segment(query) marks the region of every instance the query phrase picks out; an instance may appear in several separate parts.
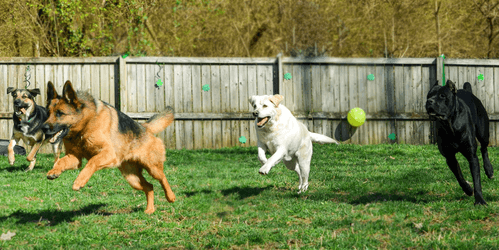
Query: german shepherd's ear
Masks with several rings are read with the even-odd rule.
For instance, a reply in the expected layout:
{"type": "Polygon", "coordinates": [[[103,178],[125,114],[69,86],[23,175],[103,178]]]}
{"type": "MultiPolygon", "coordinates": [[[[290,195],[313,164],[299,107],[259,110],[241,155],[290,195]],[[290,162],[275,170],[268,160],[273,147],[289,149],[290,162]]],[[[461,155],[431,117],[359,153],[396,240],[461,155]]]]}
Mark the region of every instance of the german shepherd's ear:
{"type": "Polygon", "coordinates": [[[33,97],[35,97],[41,93],[40,90],[41,89],[36,88],[34,89],[28,90],[33,97]]]}
{"type": "Polygon", "coordinates": [[[283,99],[284,97],[281,95],[276,94],[276,95],[270,97],[269,99],[277,108],[279,104],[283,99]]]}
{"type": "Polygon", "coordinates": [[[7,90],[7,94],[8,94],[15,91],[17,89],[13,87],[8,87],[7,90]]]}
{"type": "Polygon", "coordinates": [[[50,81],[49,80],[47,87],[47,105],[49,104],[51,100],[56,99],[58,96],[57,92],[52,82],[50,81]]]}
{"type": "Polygon", "coordinates": [[[63,88],[63,97],[65,98],[67,102],[71,104],[75,104],[79,102],[78,101],[76,93],[73,88],[71,83],[68,79],[65,84],[63,88]]]}
{"type": "Polygon", "coordinates": [[[457,88],[454,83],[455,82],[450,81],[452,80],[447,80],[446,84],[446,88],[447,86],[451,92],[455,94],[457,93],[457,88]]]}

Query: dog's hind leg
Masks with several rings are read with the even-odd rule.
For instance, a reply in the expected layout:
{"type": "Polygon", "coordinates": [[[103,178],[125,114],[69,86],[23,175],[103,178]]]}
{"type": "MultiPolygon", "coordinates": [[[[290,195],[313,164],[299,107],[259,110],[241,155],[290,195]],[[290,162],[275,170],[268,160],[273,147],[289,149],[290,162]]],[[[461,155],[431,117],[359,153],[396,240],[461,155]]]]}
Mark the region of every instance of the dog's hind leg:
{"type": "Polygon", "coordinates": [[[154,198],[153,185],[145,180],[142,174],[142,168],[138,163],[123,162],[119,168],[119,169],[124,177],[128,182],[134,189],[143,191],[145,193],[147,201],[147,206],[144,213],[151,214],[155,211],[154,204],[154,198]]]}
{"type": "Polygon", "coordinates": [[[488,156],[488,149],[487,149],[489,142],[489,125],[488,121],[482,121],[483,125],[482,126],[478,125],[477,131],[476,137],[477,135],[477,138],[480,143],[480,148],[484,165],[484,169],[486,174],[489,179],[493,179],[493,168],[491,164],[490,160],[488,156]]]}
{"type": "Polygon", "coordinates": [[[310,170],[310,166],[312,154],[312,152],[310,152],[310,154],[306,157],[299,159],[298,165],[300,170],[300,176],[302,185],[301,186],[301,192],[303,192],[307,191],[308,187],[308,181],[310,170]]]}
{"type": "Polygon", "coordinates": [[[446,161],[448,166],[455,176],[458,182],[462,189],[466,194],[466,195],[471,196],[473,195],[473,190],[463,177],[461,169],[457,160],[454,153],[454,155],[449,155],[446,157],[446,161]]]}
{"type": "MultiPolygon", "coordinates": [[[[470,156],[469,154],[465,156],[469,162],[470,168],[471,173],[473,178],[474,191],[475,201],[475,205],[479,204],[480,205],[487,205],[487,204],[483,198],[482,191],[481,182],[480,171],[480,167],[479,163],[478,158],[475,153],[470,156]]],[[[475,146],[475,150],[476,152],[476,148],[475,146]]]]}
{"type": "Polygon", "coordinates": [[[298,174],[299,178],[299,188],[298,186],[299,192],[297,193],[300,193],[303,185],[303,181],[301,177],[301,174],[300,167],[296,159],[294,158],[290,161],[284,161],[284,163],[287,168],[288,169],[294,171],[298,174]]]}
{"type": "Polygon", "coordinates": [[[171,188],[163,171],[163,164],[161,163],[157,163],[156,165],[152,165],[148,164],[148,165],[144,167],[149,174],[151,176],[155,179],[159,181],[165,193],[166,198],[168,202],[172,203],[175,201],[176,197],[171,188]]]}

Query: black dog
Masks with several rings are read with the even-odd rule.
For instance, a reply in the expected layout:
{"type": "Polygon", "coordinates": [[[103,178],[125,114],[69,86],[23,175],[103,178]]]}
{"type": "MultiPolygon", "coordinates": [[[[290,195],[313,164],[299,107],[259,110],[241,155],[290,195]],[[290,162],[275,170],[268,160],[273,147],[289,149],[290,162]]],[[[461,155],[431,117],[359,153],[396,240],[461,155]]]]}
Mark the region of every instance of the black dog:
{"type": "Polygon", "coordinates": [[[489,179],[493,179],[493,169],[488,156],[487,147],[489,143],[489,119],[486,111],[480,100],[472,94],[471,85],[469,82],[464,83],[463,90],[457,90],[455,85],[452,81],[448,80],[445,86],[439,86],[438,82],[434,84],[427,95],[426,110],[431,120],[436,120],[437,138],[438,146],[440,153],[444,156],[449,167],[454,174],[463,190],[467,195],[471,196],[475,193],[475,204],[487,205],[483,198],[481,185],[480,170],[479,162],[476,154],[477,148],[476,138],[480,142],[485,172],[489,179]],[[471,172],[473,178],[474,190],[470,186],[464,179],[459,165],[454,154],[460,152],[465,156],[469,163],[471,172]]]}
{"type": "MultiPolygon", "coordinates": [[[[26,89],[17,89],[13,87],[7,87],[7,94],[11,94],[14,99],[14,105],[13,120],[14,124],[13,133],[8,146],[8,160],[10,165],[13,165],[15,161],[14,150],[17,143],[22,139],[25,144],[32,146],[31,152],[28,154],[27,159],[30,163],[26,171],[30,171],[34,168],[36,161],[36,155],[39,149],[43,144],[47,143],[49,138],[43,133],[42,128],[43,123],[47,120],[48,114],[45,108],[36,104],[34,100],[35,96],[40,94],[40,89],[34,89],[30,90],[26,89]]],[[[59,159],[60,143],[57,144],[52,146],[55,157],[55,162],[59,159]]]]}

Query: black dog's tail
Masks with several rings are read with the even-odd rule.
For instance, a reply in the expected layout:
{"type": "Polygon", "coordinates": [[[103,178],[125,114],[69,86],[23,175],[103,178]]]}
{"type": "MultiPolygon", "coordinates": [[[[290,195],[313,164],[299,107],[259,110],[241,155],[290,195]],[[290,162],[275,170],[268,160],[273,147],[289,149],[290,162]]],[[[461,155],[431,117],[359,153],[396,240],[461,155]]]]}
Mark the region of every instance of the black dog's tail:
{"type": "Polygon", "coordinates": [[[469,82],[465,82],[463,86],[463,89],[467,91],[472,93],[472,88],[470,83],[469,82]]]}

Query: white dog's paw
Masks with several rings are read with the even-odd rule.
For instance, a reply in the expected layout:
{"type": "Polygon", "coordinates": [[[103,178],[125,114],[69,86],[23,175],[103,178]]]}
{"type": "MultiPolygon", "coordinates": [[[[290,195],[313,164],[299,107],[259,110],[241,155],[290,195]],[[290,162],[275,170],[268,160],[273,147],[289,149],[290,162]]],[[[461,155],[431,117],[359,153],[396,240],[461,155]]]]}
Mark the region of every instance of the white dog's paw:
{"type": "Polygon", "coordinates": [[[263,175],[267,175],[269,173],[270,169],[269,169],[264,166],[259,169],[259,173],[263,175]]]}
{"type": "Polygon", "coordinates": [[[306,185],[299,186],[299,190],[298,194],[306,192],[308,189],[308,184],[304,184],[306,185]]]}

